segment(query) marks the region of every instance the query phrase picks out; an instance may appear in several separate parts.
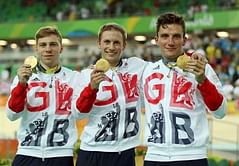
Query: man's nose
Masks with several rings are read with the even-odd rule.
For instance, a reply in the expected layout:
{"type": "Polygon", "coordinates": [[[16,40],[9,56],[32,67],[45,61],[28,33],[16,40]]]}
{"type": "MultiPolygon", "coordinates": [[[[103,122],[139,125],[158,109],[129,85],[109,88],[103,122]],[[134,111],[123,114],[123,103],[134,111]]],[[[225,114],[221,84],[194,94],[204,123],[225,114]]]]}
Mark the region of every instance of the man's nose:
{"type": "Polygon", "coordinates": [[[173,37],[169,37],[169,39],[168,43],[170,44],[174,44],[174,40],[173,37]]]}
{"type": "Polygon", "coordinates": [[[50,45],[46,45],[46,51],[50,51],[51,50],[51,46],[50,45]]]}
{"type": "Polygon", "coordinates": [[[109,47],[110,49],[114,49],[114,43],[112,43],[114,42],[110,43],[109,47]]]}

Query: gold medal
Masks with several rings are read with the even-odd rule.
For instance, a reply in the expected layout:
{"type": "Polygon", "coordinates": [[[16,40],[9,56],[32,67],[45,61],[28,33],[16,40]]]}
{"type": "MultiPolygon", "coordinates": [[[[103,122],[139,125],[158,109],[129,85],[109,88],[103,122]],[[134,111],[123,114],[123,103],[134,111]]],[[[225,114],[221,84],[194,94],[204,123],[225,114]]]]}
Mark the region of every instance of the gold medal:
{"type": "Polygon", "coordinates": [[[29,56],[24,60],[24,64],[32,66],[31,67],[31,69],[35,68],[37,64],[37,58],[34,56],[29,56]]]}
{"type": "Polygon", "coordinates": [[[176,63],[178,67],[184,70],[185,68],[186,70],[187,63],[189,59],[190,61],[190,57],[185,54],[182,55],[177,58],[177,59],[176,63]]]}
{"type": "Polygon", "coordinates": [[[96,67],[96,69],[101,70],[105,72],[109,70],[110,66],[109,62],[106,60],[102,58],[98,60],[95,65],[96,67]]]}

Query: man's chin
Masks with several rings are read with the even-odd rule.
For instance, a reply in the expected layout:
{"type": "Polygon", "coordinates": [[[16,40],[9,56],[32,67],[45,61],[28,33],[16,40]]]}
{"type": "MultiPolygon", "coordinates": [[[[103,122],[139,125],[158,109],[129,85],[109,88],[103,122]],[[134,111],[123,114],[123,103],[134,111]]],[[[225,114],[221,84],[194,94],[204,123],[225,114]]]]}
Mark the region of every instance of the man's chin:
{"type": "Polygon", "coordinates": [[[56,64],[51,61],[45,61],[43,62],[44,64],[45,65],[49,67],[54,67],[55,65],[53,64],[56,64]]]}

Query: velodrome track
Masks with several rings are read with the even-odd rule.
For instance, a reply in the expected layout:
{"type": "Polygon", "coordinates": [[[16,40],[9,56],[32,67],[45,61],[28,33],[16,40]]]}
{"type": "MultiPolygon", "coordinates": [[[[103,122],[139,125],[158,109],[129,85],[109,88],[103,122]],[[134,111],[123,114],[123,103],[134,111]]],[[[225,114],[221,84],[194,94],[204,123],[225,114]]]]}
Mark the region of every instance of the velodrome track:
{"type": "Polygon", "coordinates": [[[227,159],[230,160],[235,160],[233,161],[239,160],[239,114],[237,113],[229,113],[222,119],[218,120],[213,118],[209,118],[209,122],[211,131],[211,136],[210,140],[211,144],[209,146],[209,153],[213,155],[217,155],[227,159]]]}

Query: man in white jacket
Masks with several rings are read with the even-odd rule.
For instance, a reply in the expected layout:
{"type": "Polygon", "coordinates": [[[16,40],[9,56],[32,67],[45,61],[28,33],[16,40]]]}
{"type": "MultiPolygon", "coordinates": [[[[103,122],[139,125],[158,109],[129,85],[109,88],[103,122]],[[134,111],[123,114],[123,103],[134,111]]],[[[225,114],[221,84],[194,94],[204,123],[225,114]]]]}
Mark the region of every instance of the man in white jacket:
{"type": "Polygon", "coordinates": [[[62,42],[62,37],[59,31],[55,27],[47,26],[46,27],[42,27],[37,31],[35,36],[36,42],[36,46],[37,60],[33,57],[21,66],[19,68],[12,84],[11,89],[11,93],[7,105],[7,117],[11,120],[21,119],[20,127],[17,134],[18,142],[19,142],[16,156],[13,161],[13,166],[27,166],[31,165],[54,166],[73,166],[73,146],[77,139],[77,135],[76,122],[71,109],[72,98],[75,91],[74,87],[78,84],[77,78],[79,78],[78,73],[60,65],[60,55],[63,49],[62,42]]]}
{"type": "Polygon", "coordinates": [[[186,40],[185,33],[185,23],[182,17],[173,13],[161,14],[157,21],[156,42],[160,48],[162,59],[147,66],[143,74],[143,85],[144,89],[146,126],[145,132],[148,149],[145,157],[144,166],[208,166],[207,157],[207,145],[209,137],[207,114],[209,112],[213,114],[216,118],[223,118],[226,111],[226,100],[222,92],[222,86],[216,74],[212,68],[202,56],[195,52],[190,54],[184,53],[183,46],[186,40]],[[184,54],[187,60],[182,68],[177,58],[184,54]]]}
{"type": "Polygon", "coordinates": [[[77,166],[135,166],[135,155],[134,148],[140,144],[140,112],[141,108],[140,97],[140,85],[142,74],[146,64],[146,62],[141,59],[135,57],[127,58],[122,58],[122,54],[126,46],[126,41],[127,37],[126,32],[119,24],[111,23],[101,26],[98,37],[98,46],[102,53],[102,58],[108,61],[110,69],[105,72],[97,68],[82,70],[82,79],[80,86],[82,91],[80,96],[75,103],[79,113],[86,113],[89,120],[85,127],[81,136],[81,143],[77,161],[77,166]]]}

